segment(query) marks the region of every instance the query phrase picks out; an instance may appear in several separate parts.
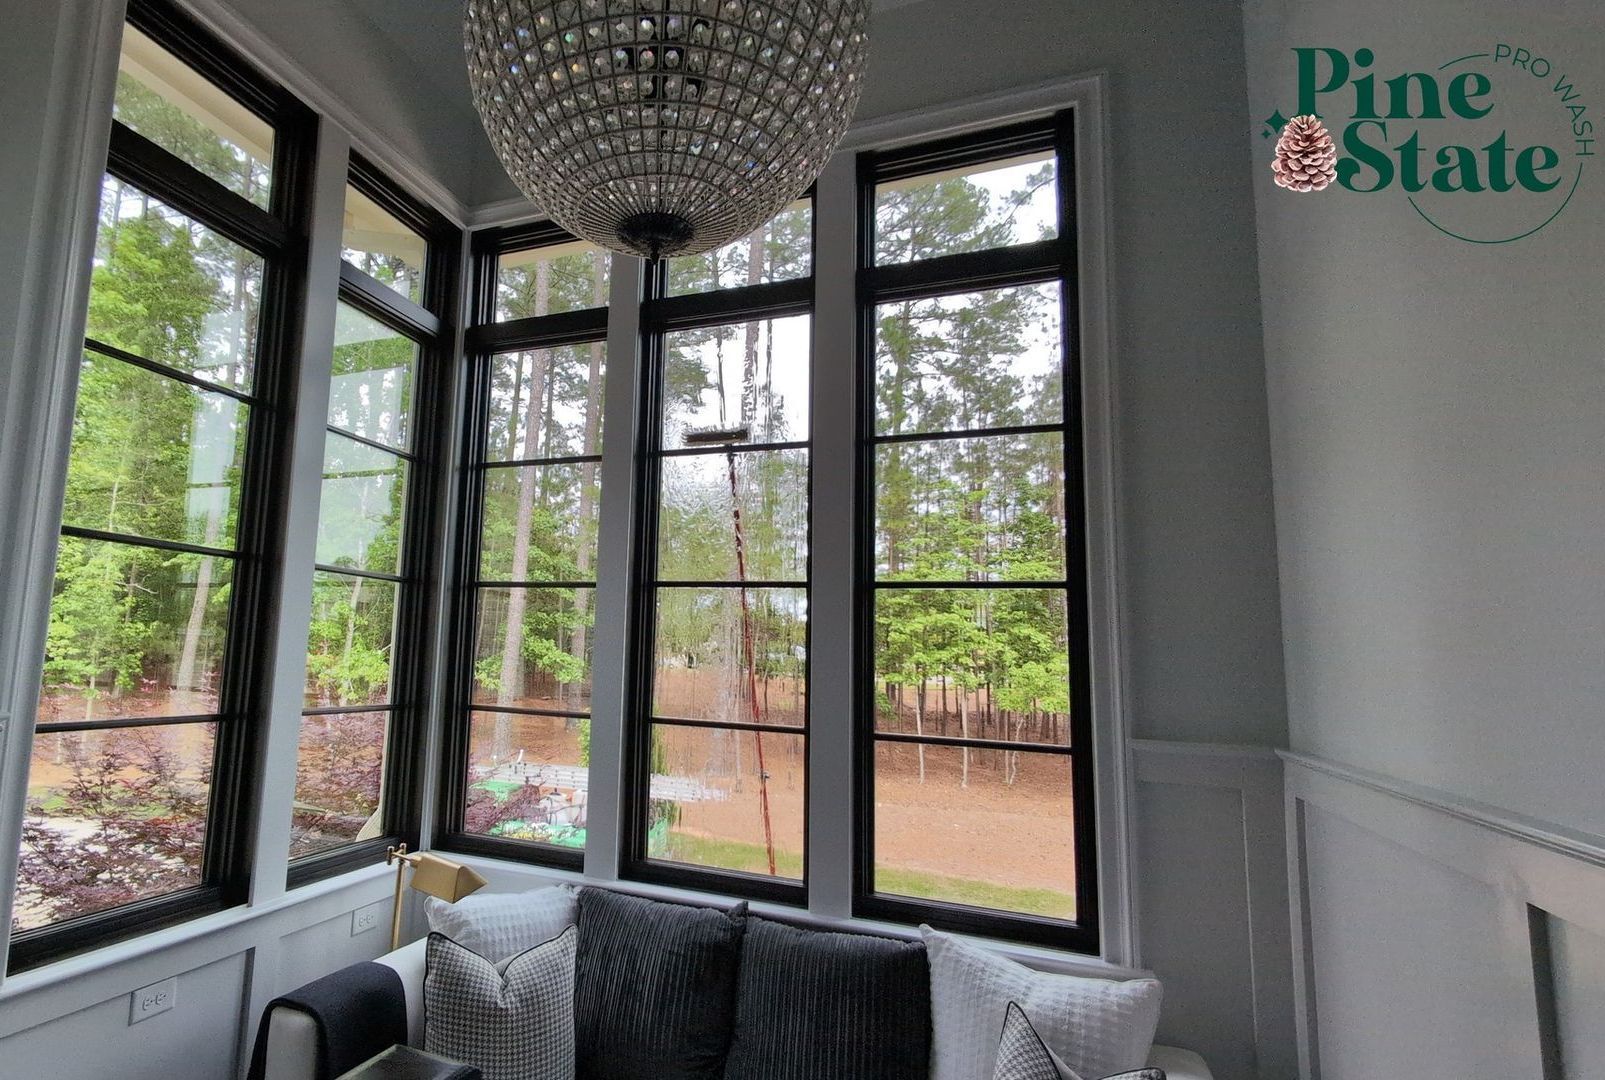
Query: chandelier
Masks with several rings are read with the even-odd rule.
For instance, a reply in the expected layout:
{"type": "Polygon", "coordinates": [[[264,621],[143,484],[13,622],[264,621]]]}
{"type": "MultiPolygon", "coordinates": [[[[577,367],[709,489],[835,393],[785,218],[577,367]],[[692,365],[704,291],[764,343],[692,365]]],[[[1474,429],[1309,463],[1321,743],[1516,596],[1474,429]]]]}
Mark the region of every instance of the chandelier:
{"type": "Polygon", "coordinates": [[[811,185],[839,143],[859,98],[867,49],[868,0],[465,0],[465,51],[473,96],[491,143],[514,182],[553,222],[602,248],[654,258],[707,252],[755,230],[811,185]]]}

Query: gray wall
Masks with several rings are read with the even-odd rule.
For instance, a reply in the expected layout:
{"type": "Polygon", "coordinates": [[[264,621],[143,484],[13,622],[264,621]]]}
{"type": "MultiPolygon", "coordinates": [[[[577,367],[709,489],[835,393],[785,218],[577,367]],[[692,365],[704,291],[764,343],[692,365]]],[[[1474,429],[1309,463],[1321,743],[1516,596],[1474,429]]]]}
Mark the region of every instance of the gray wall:
{"type": "MultiPolygon", "coordinates": [[[[1605,882],[1605,721],[1605,248],[1605,175],[1590,165],[1572,202],[1552,226],[1513,244],[1473,245],[1433,231],[1398,190],[1294,194],[1273,187],[1261,119],[1296,107],[1293,47],[1375,48],[1378,80],[1509,43],[1549,58],[1554,70],[1537,90],[1505,73],[1495,84],[1497,114],[1521,145],[1560,127],[1551,87],[1562,72],[1576,84],[1595,124],[1605,80],[1605,10],[1596,3],[1543,3],[1250,0],[1245,11],[1254,169],[1291,747],[1310,756],[1291,765],[1287,781],[1300,1018],[1307,1077],[1586,1078],[1601,1076],[1605,882]],[[1552,1005],[1555,1023],[1544,1024],[1538,1003],[1552,1005]]],[[[1504,228],[1520,212],[1486,194],[1445,197],[1483,200],[1477,225],[1504,228]]],[[[1350,115],[1334,103],[1321,111],[1337,127],[1350,115]]]]}
{"type": "MultiPolygon", "coordinates": [[[[1596,166],[1556,224],[1520,242],[1482,247],[1440,236],[1419,219],[1397,191],[1364,195],[1338,190],[1300,197],[1271,187],[1268,145],[1255,167],[1292,746],[1605,837],[1605,721],[1605,303],[1605,171],[1596,166]]],[[[1251,125],[1277,108],[1293,108],[1292,46],[1372,46],[1381,52],[1377,65],[1428,65],[1514,39],[1549,58],[1574,79],[1598,124],[1605,87],[1605,9],[1591,3],[1508,4],[1441,0],[1407,7],[1383,0],[1334,5],[1300,1],[1250,4],[1251,125]]]]}

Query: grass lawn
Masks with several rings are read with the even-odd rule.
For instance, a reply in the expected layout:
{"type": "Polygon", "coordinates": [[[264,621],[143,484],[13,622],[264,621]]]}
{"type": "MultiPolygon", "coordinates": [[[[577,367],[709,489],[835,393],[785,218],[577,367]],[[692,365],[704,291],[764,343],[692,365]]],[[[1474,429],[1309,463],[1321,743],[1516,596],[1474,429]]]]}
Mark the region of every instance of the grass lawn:
{"type": "MultiPolygon", "coordinates": [[[[1074,919],[1074,898],[1052,889],[1012,887],[981,881],[900,869],[880,868],[876,875],[876,888],[881,892],[1055,918],[1074,919]]],[[[671,833],[665,849],[653,856],[724,869],[761,874],[767,874],[767,859],[762,845],[671,833]]],[[[801,877],[803,860],[798,853],[781,850],[776,853],[777,869],[782,876],[801,877]]]]}

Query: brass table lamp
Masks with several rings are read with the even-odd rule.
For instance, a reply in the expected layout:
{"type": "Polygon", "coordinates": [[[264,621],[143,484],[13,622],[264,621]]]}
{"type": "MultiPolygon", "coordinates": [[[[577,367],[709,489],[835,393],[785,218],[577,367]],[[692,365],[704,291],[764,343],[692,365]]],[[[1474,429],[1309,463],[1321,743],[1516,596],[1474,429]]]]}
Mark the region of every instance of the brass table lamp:
{"type": "Polygon", "coordinates": [[[411,884],[412,889],[453,903],[485,886],[488,881],[471,868],[429,852],[409,853],[405,844],[387,849],[386,864],[396,864],[396,878],[392,922],[391,951],[399,948],[403,879],[406,866],[411,865],[413,869],[411,884]]]}

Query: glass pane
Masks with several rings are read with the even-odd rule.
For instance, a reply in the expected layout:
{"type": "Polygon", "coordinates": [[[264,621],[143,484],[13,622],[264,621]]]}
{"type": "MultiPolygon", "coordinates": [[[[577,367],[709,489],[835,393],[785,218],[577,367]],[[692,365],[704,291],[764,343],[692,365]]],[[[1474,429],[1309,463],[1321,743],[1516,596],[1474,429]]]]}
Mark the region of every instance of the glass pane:
{"type": "Polygon", "coordinates": [[[503,254],[497,260],[496,321],[502,321],[604,307],[608,304],[610,256],[590,243],[574,242],[503,254]]]}
{"type": "Polygon", "coordinates": [[[244,448],[249,407],[226,395],[203,391],[127,363],[86,353],[80,371],[64,508],[64,523],[81,527],[215,547],[234,548],[244,448]]]}
{"type": "Polygon", "coordinates": [[[292,812],[290,857],[294,859],[356,841],[376,838],[382,834],[380,796],[389,713],[369,712],[305,716],[301,720],[296,782],[292,812]]]}
{"type": "Polygon", "coordinates": [[[343,303],[338,306],[328,417],[329,425],[404,450],[408,447],[411,397],[418,347],[412,340],[343,303]]]}
{"type": "Polygon", "coordinates": [[[593,589],[587,588],[546,589],[488,588],[480,590],[475,649],[475,680],[473,700],[477,703],[568,711],[590,710],[593,589]]]}
{"type": "Polygon", "coordinates": [[[808,565],[808,452],[803,450],[665,457],[661,459],[658,578],[662,580],[737,580],[742,576],[738,571],[738,526],[747,580],[806,580],[808,565]]]}
{"type": "Polygon", "coordinates": [[[270,125],[132,26],[124,27],[114,108],[115,118],[236,193],[265,208],[269,202],[274,133],[270,125]]]}
{"type": "Polygon", "coordinates": [[[694,728],[654,724],[652,728],[652,761],[647,830],[648,854],[651,858],[798,880],[803,872],[806,742],[802,735],[694,728]]]}
{"type": "Polygon", "coordinates": [[[812,270],[812,205],[810,199],[802,199],[793,204],[750,235],[711,252],[668,260],[668,295],[679,295],[808,277],[812,270]]]}
{"type": "Polygon", "coordinates": [[[422,301],[422,281],[426,263],[427,243],[422,237],[352,185],[346,187],[341,258],[415,302],[422,301]]]}
{"type": "Polygon", "coordinates": [[[473,712],[470,721],[468,794],[465,810],[465,832],[583,849],[585,844],[590,720],[487,712],[473,712]]]}
{"type": "Polygon", "coordinates": [[[877,726],[879,730],[998,740],[1068,743],[1070,676],[1065,592],[1055,589],[1018,590],[897,588],[875,591],[874,683],[877,689],[877,726]]]}
{"type": "Polygon", "coordinates": [[[252,382],[264,263],[261,258],[110,175],[104,180],[87,318],[87,336],[150,360],[247,392],[252,382]]]}
{"type": "Polygon", "coordinates": [[[1009,751],[881,743],[875,748],[874,887],[877,892],[1068,920],[1075,919],[1075,863],[1071,768],[1069,756],[1009,751]]]}
{"type": "Polygon", "coordinates": [[[806,589],[661,588],[657,591],[653,714],[659,716],[799,726],[806,723],[806,688],[807,594],[806,589]]]}
{"type": "Polygon", "coordinates": [[[381,704],[390,701],[391,664],[397,590],[395,583],[320,571],[314,574],[313,601],[306,670],[305,702],[308,707],[381,704]]]}
{"type": "Polygon", "coordinates": [[[886,435],[1059,423],[1063,415],[1063,381],[1060,284],[1053,282],[878,305],[876,312],[876,434],[886,435]]]}
{"type": "Polygon", "coordinates": [[[481,537],[481,579],[489,581],[585,581],[594,579],[599,483],[599,463],[486,469],[481,537]]]}
{"type": "Polygon", "coordinates": [[[216,713],[227,631],[232,560],[62,536],[58,555],[38,718],[42,722],[216,713]]]}
{"type": "Polygon", "coordinates": [[[1045,152],[876,185],[875,260],[877,264],[900,263],[942,255],[1009,246],[1052,238],[1058,235],[1058,190],[1054,153],[1045,152]]]}
{"type": "Polygon", "coordinates": [[[491,361],[490,398],[486,459],[491,461],[598,455],[601,451],[603,382],[605,371],[605,344],[601,341],[550,349],[540,349],[496,355],[491,361]]]}
{"type": "Polygon", "coordinates": [[[661,447],[672,450],[687,445],[687,435],[702,435],[700,441],[761,443],[806,440],[809,436],[809,375],[811,356],[811,321],[807,315],[672,332],[665,336],[664,418],[661,447]]]}
{"type": "Polygon", "coordinates": [[[881,444],[875,448],[876,570],[881,580],[965,581],[978,580],[1056,581],[1064,579],[1066,530],[1063,438],[1058,432],[881,444]]]}
{"type": "Polygon", "coordinates": [[[17,881],[14,928],[26,930],[199,885],[206,817],[213,767],[215,725],[209,723],[36,734],[33,742],[17,881]]]}
{"type": "Polygon", "coordinates": [[[320,564],[399,574],[404,510],[406,498],[407,462],[395,455],[332,432],[326,435],[321,499],[315,560],[320,564]]]}

